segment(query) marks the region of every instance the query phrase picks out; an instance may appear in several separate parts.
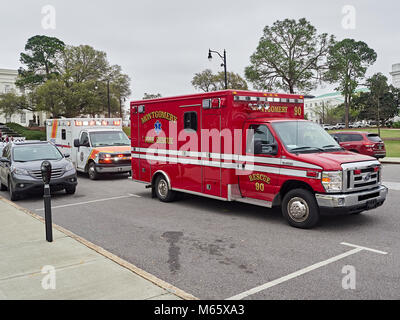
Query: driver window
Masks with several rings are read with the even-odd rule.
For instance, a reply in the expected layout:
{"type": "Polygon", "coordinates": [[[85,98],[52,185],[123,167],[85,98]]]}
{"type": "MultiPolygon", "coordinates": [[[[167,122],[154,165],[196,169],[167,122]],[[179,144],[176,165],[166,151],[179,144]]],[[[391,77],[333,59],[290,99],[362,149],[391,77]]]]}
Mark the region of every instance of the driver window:
{"type": "Polygon", "coordinates": [[[275,139],[266,125],[249,125],[249,131],[246,150],[248,154],[270,154],[272,151],[272,144],[275,144],[275,139]]]}
{"type": "Polygon", "coordinates": [[[89,138],[87,133],[85,132],[84,131],[81,135],[80,142],[81,145],[85,145],[89,143],[89,138]]]}

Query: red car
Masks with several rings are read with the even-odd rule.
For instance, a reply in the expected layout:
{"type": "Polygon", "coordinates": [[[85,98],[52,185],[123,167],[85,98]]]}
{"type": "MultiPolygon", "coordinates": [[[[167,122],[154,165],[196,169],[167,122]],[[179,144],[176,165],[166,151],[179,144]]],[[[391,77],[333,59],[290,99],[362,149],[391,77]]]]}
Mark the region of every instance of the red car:
{"type": "Polygon", "coordinates": [[[386,151],[384,143],[378,134],[363,132],[350,131],[348,132],[338,132],[331,134],[339,143],[342,147],[350,151],[374,157],[378,159],[386,157],[386,151]]]}

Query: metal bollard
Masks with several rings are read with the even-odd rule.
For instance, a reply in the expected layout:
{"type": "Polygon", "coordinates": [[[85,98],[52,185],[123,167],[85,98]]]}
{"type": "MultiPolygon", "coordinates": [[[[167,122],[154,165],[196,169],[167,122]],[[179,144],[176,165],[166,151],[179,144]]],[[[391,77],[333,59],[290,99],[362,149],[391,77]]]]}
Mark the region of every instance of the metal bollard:
{"type": "Polygon", "coordinates": [[[52,223],[51,201],[50,184],[52,167],[50,162],[48,161],[44,161],[41,166],[42,177],[44,184],[44,198],[45,218],[46,240],[49,242],[53,242],[52,223]]]}

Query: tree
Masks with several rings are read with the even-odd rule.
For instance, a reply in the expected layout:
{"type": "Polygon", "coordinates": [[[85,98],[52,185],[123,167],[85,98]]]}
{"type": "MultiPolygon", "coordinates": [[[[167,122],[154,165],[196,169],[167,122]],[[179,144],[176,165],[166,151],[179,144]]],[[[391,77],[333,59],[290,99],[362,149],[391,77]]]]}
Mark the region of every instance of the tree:
{"type": "MultiPolygon", "coordinates": [[[[192,80],[192,84],[195,88],[204,92],[216,91],[221,90],[225,90],[225,76],[224,72],[220,72],[217,74],[213,74],[209,68],[199,73],[196,73],[192,80]]],[[[244,90],[248,90],[248,86],[246,82],[239,74],[232,72],[227,72],[228,85],[228,89],[244,90]]]]}
{"type": "Polygon", "coordinates": [[[378,73],[367,79],[367,83],[370,89],[370,93],[373,100],[376,104],[376,117],[378,128],[378,133],[380,136],[380,126],[381,116],[380,117],[381,100],[384,98],[385,94],[389,92],[389,87],[387,81],[388,80],[386,76],[385,77],[382,73],[378,73]]]}
{"type": "Polygon", "coordinates": [[[309,23],[304,17],[298,21],[294,20],[286,19],[282,21],[277,21],[271,26],[266,26],[255,53],[250,58],[251,65],[245,68],[245,76],[257,89],[270,91],[279,89],[291,93],[299,92],[306,93],[315,88],[322,77],[323,73],[326,69],[326,59],[329,49],[334,43],[334,37],[325,33],[317,34],[316,28],[309,23]]]}
{"type": "Polygon", "coordinates": [[[191,82],[193,86],[195,89],[200,90],[204,92],[216,91],[215,87],[214,86],[214,76],[211,69],[207,69],[199,73],[196,73],[191,82]]]}
{"type": "Polygon", "coordinates": [[[54,37],[49,37],[41,35],[39,35],[29,38],[25,47],[25,52],[20,54],[20,62],[27,67],[26,69],[22,68],[19,69],[19,77],[16,82],[18,87],[31,89],[43,83],[52,77],[58,75],[56,68],[56,62],[59,55],[63,52],[65,45],[62,41],[54,37]]]}
{"type": "Polygon", "coordinates": [[[159,93],[156,94],[144,93],[144,95],[142,99],[145,100],[155,99],[160,98],[163,96],[159,93]]]}
{"type": "Polygon", "coordinates": [[[348,128],[349,122],[349,116],[351,105],[351,99],[355,89],[359,86],[360,82],[365,76],[368,67],[372,65],[377,60],[377,54],[373,49],[369,48],[367,44],[361,41],[356,41],[352,39],[345,39],[332,46],[329,51],[328,62],[329,69],[324,76],[326,80],[331,83],[338,83],[338,90],[342,93],[345,99],[345,118],[346,128],[348,128]]]}
{"type": "Polygon", "coordinates": [[[15,114],[23,111],[23,110],[28,108],[28,102],[26,98],[26,96],[22,95],[23,96],[18,95],[14,92],[8,92],[10,93],[1,94],[0,97],[0,114],[2,114],[6,117],[10,117],[15,114]]]}

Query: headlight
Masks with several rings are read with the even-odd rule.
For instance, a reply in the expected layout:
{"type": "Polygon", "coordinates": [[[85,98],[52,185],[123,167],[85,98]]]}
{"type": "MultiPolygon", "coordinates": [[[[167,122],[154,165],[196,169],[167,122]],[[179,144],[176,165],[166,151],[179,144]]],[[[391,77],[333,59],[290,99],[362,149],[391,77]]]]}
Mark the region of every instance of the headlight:
{"type": "Polygon", "coordinates": [[[68,163],[65,167],[65,171],[69,171],[74,169],[74,166],[72,162],[68,162],[68,163]]]}
{"type": "Polygon", "coordinates": [[[322,183],[327,193],[328,192],[341,192],[342,190],[343,180],[343,176],[342,171],[332,171],[330,172],[323,172],[322,175],[322,183]]]}
{"type": "Polygon", "coordinates": [[[29,175],[28,171],[26,169],[16,168],[15,167],[12,169],[12,173],[16,174],[17,175],[29,175]]]}

